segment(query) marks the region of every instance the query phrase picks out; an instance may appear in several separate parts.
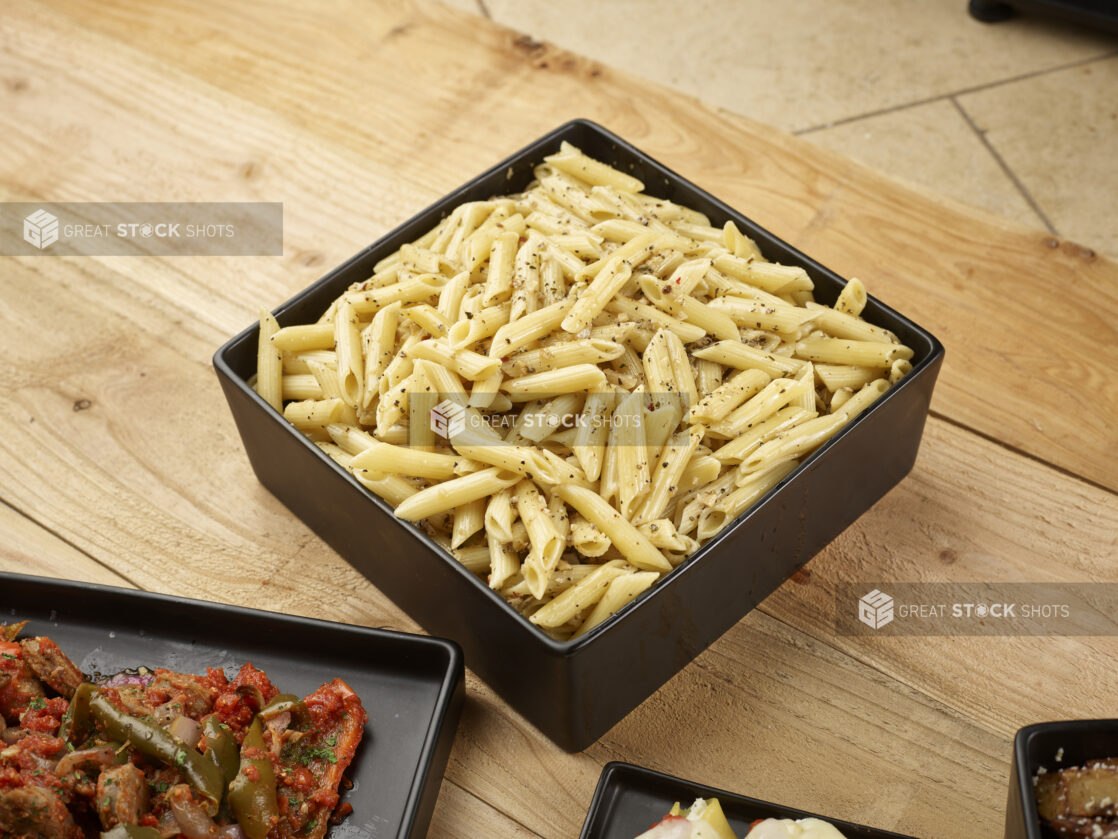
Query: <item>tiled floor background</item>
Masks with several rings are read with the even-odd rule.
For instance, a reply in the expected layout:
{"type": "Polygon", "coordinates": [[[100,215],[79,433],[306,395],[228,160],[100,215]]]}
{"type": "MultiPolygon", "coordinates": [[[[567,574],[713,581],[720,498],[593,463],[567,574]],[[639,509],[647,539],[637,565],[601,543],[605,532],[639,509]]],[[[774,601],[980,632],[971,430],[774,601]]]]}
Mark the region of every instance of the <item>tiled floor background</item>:
{"type": "Polygon", "coordinates": [[[1011,219],[1047,230],[1118,258],[1118,37],[1036,18],[1021,17],[991,26],[976,22],[966,13],[966,0],[442,0],[449,4],[700,98],[709,103],[803,136],[894,176],[1011,219]]]}

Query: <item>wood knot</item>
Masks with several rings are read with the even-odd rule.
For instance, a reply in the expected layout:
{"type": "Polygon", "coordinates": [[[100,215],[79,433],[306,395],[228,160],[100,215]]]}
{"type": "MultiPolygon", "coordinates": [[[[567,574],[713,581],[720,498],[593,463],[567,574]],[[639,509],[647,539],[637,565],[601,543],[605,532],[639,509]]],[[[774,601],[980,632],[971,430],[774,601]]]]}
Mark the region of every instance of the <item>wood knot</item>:
{"type": "Polygon", "coordinates": [[[78,412],[90,409],[92,405],[91,400],[85,398],[74,401],[72,408],[74,412],[78,412]]]}
{"type": "Polygon", "coordinates": [[[802,585],[806,585],[810,583],[812,575],[812,572],[806,567],[800,569],[793,574],[791,578],[793,582],[802,585]]]}
{"type": "Polygon", "coordinates": [[[939,557],[940,561],[947,565],[950,565],[956,563],[958,558],[956,552],[951,549],[944,549],[939,552],[939,557]]]}
{"type": "Polygon", "coordinates": [[[302,253],[297,256],[297,260],[306,267],[314,267],[323,263],[324,259],[323,254],[316,252],[309,252],[305,253],[302,253]]]}
{"type": "Polygon", "coordinates": [[[238,170],[238,174],[245,179],[252,179],[258,175],[260,170],[256,163],[250,161],[241,165],[238,170]]]}
{"type": "Polygon", "coordinates": [[[544,44],[527,34],[521,34],[516,36],[513,42],[514,48],[528,55],[535,55],[542,51],[546,48],[544,44]]]}
{"type": "Polygon", "coordinates": [[[14,78],[9,78],[5,80],[5,85],[10,92],[15,93],[20,93],[26,91],[29,87],[29,82],[26,78],[16,77],[14,78]]]}

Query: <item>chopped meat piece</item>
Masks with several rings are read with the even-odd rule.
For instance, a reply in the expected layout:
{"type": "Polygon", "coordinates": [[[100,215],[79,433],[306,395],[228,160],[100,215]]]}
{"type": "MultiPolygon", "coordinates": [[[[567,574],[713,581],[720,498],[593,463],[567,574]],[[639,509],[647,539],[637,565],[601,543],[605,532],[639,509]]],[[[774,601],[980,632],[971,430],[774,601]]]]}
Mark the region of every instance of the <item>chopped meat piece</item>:
{"type": "Polygon", "coordinates": [[[217,692],[211,685],[207,677],[174,672],[161,668],[155,670],[153,679],[146,689],[145,700],[157,722],[164,725],[180,715],[186,716],[196,719],[212,711],[217,692]]]}
{"type": "Polygon", "coordinates": [[[6,684],[0,685],[0,712],[9,724],[18,722],[20,714],[24,711],[32,699],[45,696],[44,688],[24,660],[22,650],[18,643],[0,640],[0,673],[7,676],[6,684]]]}
{"type": "Polygon", "coordinates": [[[277,695],[278,691],[263,671],[257,669],[250,663],[245,663],[233,681],[222,687],[213,704],[213,710],[221,722],[229,726],[238,737],[238,741],[242,738],[244,730],[251,722],[257,708],[250,699],[251,694],[240,689],[247,688],[259,689],[261,702],[266,703],[277,695]]]}
{"type": "Polygon", "coordinates": [[[20,716],[20,727],[26,730],[53,735],[58,731],[61,720],[67,709],[67,700],[59,697],[49,699],[33,698],[20,716]]]}
{"type": "Polygon", "coordinates": [[[337,679],[318,688],[304,699],[314,725],[311,733],[284,748],[281,754],[279,778],[286,804],[279,828],[282,836],[322,839],[329,825],[329,817],[339,802],[338,787],[362,737],[367,715],[358,697],[342,679],[337,679]]]}
{"type": "Polygon", "coordinates": [[[118,824],[139,824],[141,817],[148,811],[148,786],[143,772],[130,762],[122,765],[106,768],[98,775],[96,797],[96,808],[103,827],[107,830],[118,824]]]}
{"type": "Polygon", "coordinates": [[[63,802],[49,788],[37,786],[25,786],[19,788],[0,790],[0,835],[8,839],[83,839],[83,834],[63,802]]]}
{"type": "Polygon", "coordinates": [[[26,620],[15,624],[4,624],[0,623],[0,641],[14,642],[26,626],[29,621],[26,620]]]}
{"type": "Polygon", "coordinates": [[[25,662],[39,679],[65,698],[70,699],[79,685],[84,681],[83,674],[61,650],[54,641],[46,637],[32,637],[20,642],[25,662]]]}

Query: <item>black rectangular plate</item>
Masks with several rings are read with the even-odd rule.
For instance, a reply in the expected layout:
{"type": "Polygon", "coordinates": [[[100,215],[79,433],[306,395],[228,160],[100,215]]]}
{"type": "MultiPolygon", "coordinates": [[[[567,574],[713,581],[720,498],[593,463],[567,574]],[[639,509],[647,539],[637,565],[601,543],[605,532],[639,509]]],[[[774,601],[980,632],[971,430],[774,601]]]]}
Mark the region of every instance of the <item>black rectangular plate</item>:
{"type": "Polygon", "coordinates": [[[579,839],[633,839],[662,819],[677,801],[686,808],[697,798],[717,798],[730,824],[740,837],[744,837],[753,821],[766,818],[789,819],[817,818],[833,824],[847,839],[915,839],[891,832],[869,828],[758,800],[692,782],[627,763],[611,762],[604,767],[581,834],[579,839]]]}
{"type": "Polygon", "coordinates": [[[24,633],[51,637],[84,672],[99,671],[106,674],[140,666],[165,667],[183,672],[204,673],[206,667],[222,667],[230,675],[246,661],[265,671],[279,689],[302,696],[336,677],[344,679],[360,697],[369,717],[362,743],[348,773],[355,786],[342,796],[355,811],[327,834],[330,839],[420,839],[425,836],[452,744],[464,696],[462,655],[457,645],[446,640],[316,620],[153,593],[0,572],[0,622],[30,621],[24,633]]]}

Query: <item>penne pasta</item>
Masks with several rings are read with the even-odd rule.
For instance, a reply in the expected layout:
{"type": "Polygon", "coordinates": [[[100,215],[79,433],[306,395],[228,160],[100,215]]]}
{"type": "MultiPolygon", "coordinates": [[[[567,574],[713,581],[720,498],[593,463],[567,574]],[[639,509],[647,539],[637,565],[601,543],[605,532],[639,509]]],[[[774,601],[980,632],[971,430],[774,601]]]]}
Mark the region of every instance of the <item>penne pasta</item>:
{"type": "Polygon", "coordinates": [[[868,299],[861,281],[850,279],[831,307],[815,302],[814,282],[804,267],[772,263],[738,226],[645,192],[640,179],[601,163],[567,142],[533,169],[534,180],[518,194],[461,204],[425,234],[375,263],[371,275],[341,292],[312,323],[281,327],[268,312],[261,313],[255,387],[260,396],[358,483],[419,528],[550,639],[570,640],[594,630],[731,524],[914,369],[913,352],[891,332],[861,318],[868,299]]]}
{"type": "Polygon", "coordinates": [[[273,340],[281,330],[274,316],[265,310],[261,311],[258,342],[256,392],[275,410],[283,412],[284,384],[281,347],[273,340]]]}

